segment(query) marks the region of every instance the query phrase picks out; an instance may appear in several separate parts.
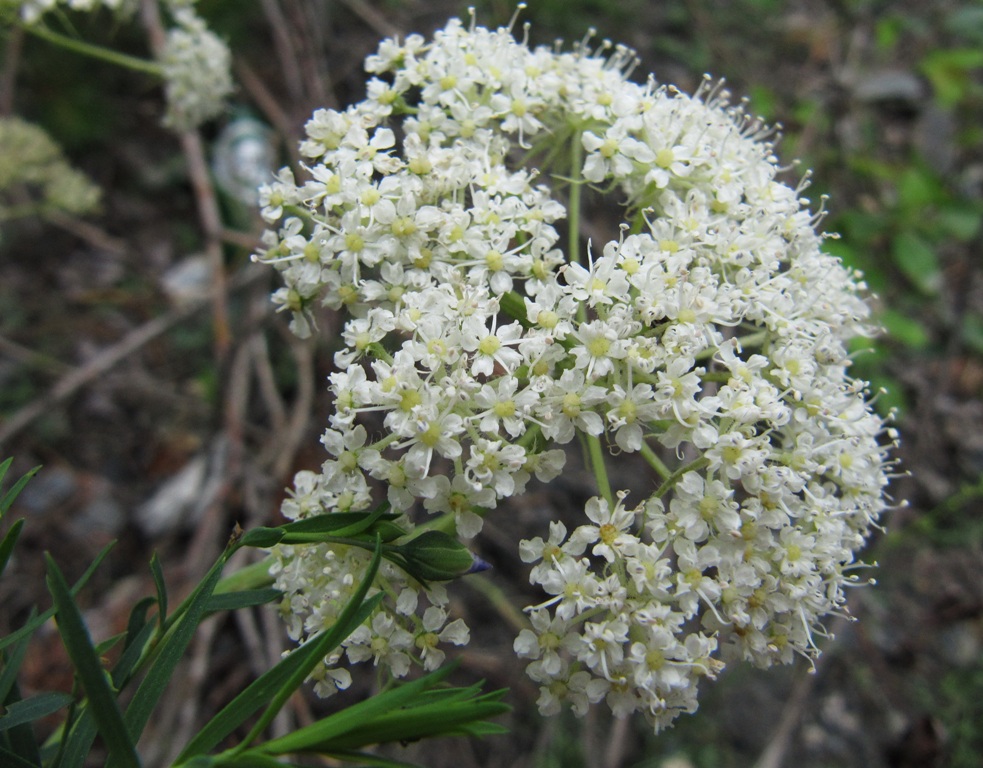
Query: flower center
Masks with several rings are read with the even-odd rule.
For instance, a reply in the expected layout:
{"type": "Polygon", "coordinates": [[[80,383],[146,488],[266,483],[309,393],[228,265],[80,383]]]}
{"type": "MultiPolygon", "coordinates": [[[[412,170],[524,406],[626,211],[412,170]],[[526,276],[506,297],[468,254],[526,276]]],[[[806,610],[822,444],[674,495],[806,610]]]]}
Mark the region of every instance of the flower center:
{"type": "Polygon", "coordinates": [[[501,347],[501,341],[496,335],[492,334],[485,337],[478,345],[478,349],[481,354],[488,356],[493,356],[501,347]]]}

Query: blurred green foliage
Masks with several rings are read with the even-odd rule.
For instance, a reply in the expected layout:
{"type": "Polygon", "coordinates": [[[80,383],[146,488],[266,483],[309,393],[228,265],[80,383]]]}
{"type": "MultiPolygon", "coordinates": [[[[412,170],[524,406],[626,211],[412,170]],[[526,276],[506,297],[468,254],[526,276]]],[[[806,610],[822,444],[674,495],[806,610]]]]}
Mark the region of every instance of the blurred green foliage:
{"type": "Polygon", "coordinates": [[[946,730],[947,744],[946,765],[950,768],[977,768],[980,764],[980,757],[983,752],[983,669],[983,656],[968,669],[956,669],[947,673],[942,680],[938,693],[931,697],[946,730]]]}

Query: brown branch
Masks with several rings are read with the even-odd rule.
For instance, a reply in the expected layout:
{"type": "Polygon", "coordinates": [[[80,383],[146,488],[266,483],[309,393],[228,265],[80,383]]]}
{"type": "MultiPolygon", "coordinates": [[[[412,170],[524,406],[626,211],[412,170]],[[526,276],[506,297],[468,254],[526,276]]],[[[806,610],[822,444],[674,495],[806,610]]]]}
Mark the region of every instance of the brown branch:
{"type": "Polygon", "coordinates": [[[25,33],[22,27],[15,26],[8,32],[7,44],[4,54],[3,67],[0,73],[0,115],[5,116],[12,114],[16,87],[16,79],[21,57],[25,33]]]}
{"type": "Polygon", "coordinates": [[[381,37],[394,37],[400,34],[400,29],[389,22],[383,14],[370,6],[363,0],[342,0],[344,4],[370,27],[381,37]]]}
{"type": "Polygon", "coordinates": [[[278,479],[283,478],[289,473],[296,455],[307,433],[308,427],[311,422],[311,411],[315,398],[315,382],[313,346],[309,341],[293,338],[290,344],[297,368],[297,392],[288,422],[277,443],[275,457],[272,468],[273,477],[278,479]]]}
{"type": "MultiPolygon", "coordinates": [[[[12,438],[40,417],[62,403],[82,388],[179,323],[193,316],[207,305],[208,299],[192,301],[157,317],[132,331],[115,344],[99,353],[82,367],[73,369],[59,380],[50,390],[23,407],[0,425],[0,445],[12,438]]],[[[230,286],[235,291],[267,275],[267,269],[250,265],[234,277],[230,286]]]]}
{"type": "Polygon", "coordinates": [[[770,739],[767,746],[754,765],[754,768],[781,768],[785,763],[786,754],[791,744],[795,731],[798,726],[810,695],[816,683],[817,674],[803,674],[796,683],[789,698],[784,707],[782,716],[770,739]]]}
{"type": "Polygon", "coordinates": [[[295,170],[300,168],[300,157],[297,146],[298,142],[298,128],[256,72],[242,58],[236,58],[234,64],[235,70],[241,85],[250,96],[253,101],[279,133],[284,144],[289,152],[291,165],[295,170]]]}
{"type": "MultiPolygon", "coordinates": [[[[222,249],[223,227],[220,210],[210,174],[203,143],[197,129],[180,132],[179,138],[186,161],[205,241],[205,252],[212,268],[213,281],[211,288],[212,314],[215,352],[219,368],[223,369],[228,355],[231,339],[228,316],[226,276],[222,249]]],[[[144,0],[141,4],[141,18],[155,57],[160,58],[166,42],[166,32],[161,20],[157,0],[144,0]]]]}
{"type": "Polygon", "coordinates": [[[302,96],[301,83],[302,79],[298,53],[293,41],[294,34],[288,23],[283,10],[278,0],[262,0],[262,9],[271,29],[274,47],[283,77],[284,83],[291,101],[295,103],[301,100],[302,96]]]}
{"type": "Polygon", "coordinates": [[[49,211],[44,214],[45,220],[65,231],[99,249],[113,255],[121,256],[126,254],[127,248],[124,241],[109,234],[100,227],[88,222],[58,211],[49,211]]]}
{"type": "Polygon", "coordinates": [[[262,333],[255,333],[249,342],[252,353],[253,365],[258,385],[259,392],[268,412],[272,429],[275,434],[281,434],[286,426],[287,418],[285,405],[278,388],[266,340],[262,333]]]}
{"type": "Polygon", "coordinates": [[[71,366],[49,356],[30,349],[5,337],[0,336],[0,352],[24,366],[47,372],[56,375],[64,375],[73,370],[71,366]]]}
{"type": "Polygon", "coordinates": [[[286,0],[286,8],[291,26],[296,31],[299,43],[298,61],[303,79],[303,90],[306,102],[302,104],[306,112],[311,105],[335,107],[327,80],[328,69],[323,54],[324,50],[322,30],[326,28],[325,24],[321,23],[310,13],[312,6],[309,0],[286,0]]]}

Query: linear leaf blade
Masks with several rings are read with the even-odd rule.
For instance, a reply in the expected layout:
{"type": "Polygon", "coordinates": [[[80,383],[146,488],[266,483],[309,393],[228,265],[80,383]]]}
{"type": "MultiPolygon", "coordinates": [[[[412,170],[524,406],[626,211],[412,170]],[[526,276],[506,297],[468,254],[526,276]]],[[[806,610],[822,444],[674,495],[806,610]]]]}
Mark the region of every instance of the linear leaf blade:
{"type": "Polygon", "coordinates": [[[0,731],[4,731],[22,724],[31,722],[49,715],[68,705],[74,699],[71,695],[61,692],[43,692],[17,702],[8,706],[5,713],[0,719],[0,731]]]}
{"type": "Polygon", "coordinates": [[[264,588],[217,594],[213,594],[209,599],[206,606],[206,613],[213,613],[223,611],[231,611],[249,607],[254,607],[268,603],[282,596],[282,592],[273,588],[264,588]]]}
{"type": "MultiPolygon", "coordinates": [[[[360,586],[333,627],[291,653],[273,668],[256,680],[214,717],[188,744],[178,757],[177,765],[213,748],[254,713],[268,702],[273,702],[264,715],[267,724],[276,712],[269,711],[280,697],[279,707],[300,685],[317,663],[346,638],[373,612],[384,597],[381,593],[366,600],[365,596],[377,572],[381,558],[381,545],[379,545],[360,586]]],[[[244,744],[248,743],[265,725],[251,732],[244,744]]]]}
{"type": "Polygon", "coordinates": [[[140,764],[132,741],[119,709],[116,698],[107,680],[78,607],[61,572],[49,554],[45,553],[48,588],[54,599],[59,632],[88,698],[98,730],[110,752],[110,758],[107,765],[116,765],[125,768],[139,768],[140,764]]]}
{"type": "Polygon", "coordinates": [[[129,732],[134,739],[138,739],[171,678],[175,668],[182,658],[205,612],[206,605],[218,581],[229,554],[228,549],[217,561],[189,597],[186,603],[186,608],[177,621],[170,627],[158,646],[157,655],[140,684],[126,712],[125,722],[129,732]]]}
{"type": "MultiPolygon", "coordinates": [[[[0,650],[20,641],[23,637],[28,637],[49,619],[55,615],[55,606],[27,621],[23,627],[0,640],[0,650]]],[[[115,542],[109,542],[97,555],[80,578],[70,590],[70,594],[74,596],[84,586],[115,544],[115,542]]]]}
{"type": "Polygon", "coordinates": [[[12,553],[24,524],[24,519],[20,519],[15,522],[7,532],[0,543],[0,575],[2,575],[12,553]]]}
{"type": "MultiPolygon", "coordinates": [[[[15,482],[13,486],[0,498],[0,519],[6,513],[29,480],[42,468],[38,466],[31,469],[15,482]]],[[[7,459],[0,467],[4,471],[0,476],[1,481],[10,465],[12,459],[7,459]]]]}

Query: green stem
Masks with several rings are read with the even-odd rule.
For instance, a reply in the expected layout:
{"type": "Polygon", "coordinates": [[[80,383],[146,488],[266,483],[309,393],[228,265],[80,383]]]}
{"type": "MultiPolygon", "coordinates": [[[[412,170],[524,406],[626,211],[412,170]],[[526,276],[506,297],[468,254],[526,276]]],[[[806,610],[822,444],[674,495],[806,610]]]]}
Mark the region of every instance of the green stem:
{"type": "Polygon", "coordinates": [[[614,499],[609,480],[604,458],[604,451],[599,436],[591,435],[587,435],[587,442],[590,463],[593,471],[599,492],[604,499],[608,502],[610,508],[614,507],[614,499]]]}
{"type": "Polygon", "coordinates": [[[162,78],[164,75],[162,66],[158,63],[125,54],[100,46],[88,43],[59,33],[40,25],[22,25],[25,31],[49,42],[69,50],[129,69],[162,78]]]}
{"type": "MultiPolygon", "coordinates": [[[[574,130],[572,137],[570,151],[570,187],[568,211],[569,232],[568,237],[568,262],[581,264],[580,245],[580,221],[582,198],[582,187],[581,171],[583,150],[580,130],[574,130]]],[[[613,507],[614,501],[604,459],[603,447],[598,436],[590,435],[586,436],[589,460],[601,496],[613,507]]],[[[578,306],[577,314],[578,322],[583,324],[587,319],[587,307],[583,303],[578,306]]]]}
{"type": "Polygon", "coordinates": [[[531,424],[525,433],[520,436],[516,441],[516,444],[526,449],[530,449],[536,442],[541,433],[541,428],[536,424],[531,424]]]}
{"type": "Polygon", "coordinates": [[[642,456],[651,467],[665,480],[672,476],[672,472],[668,467],[646,442],[643,440],[640,452],[642,456]]]}
{"type": "Polygon", "coordinates": [[[701,382],[706,382],[729,383],[734,376],[735,375],[728,370],[722,371],[713,371],[704,373],[700,375],[701,382]]]}
{"type": "Polygon", "coordinates": [[[568,219],[569,226],[568,233],[568,262],[580,264],[581,260],[579,248],[580,242],[580,228],[579,224],[581,203],[581,184],[580,173],[582,162],[582,144],[580,131],[574,131],[572,139],[571,150],[570,185],[568,219]]]}
{"type": "Polygon", "coordinates": [[[379,342],[373,342],[368,345],[365,351],[374,357],[388,364],[392,364],[393,358],[379,342]]]}
{"type": "Polygon", "coordinates": [[[671,489],[685,473],[692,471],[697,471],[709,464],[709,460],[705,457],[701,457],[679,468],[672,473],[663,483],[658,489],[655,494],[656,497],[661,497],[671,489]]]}

